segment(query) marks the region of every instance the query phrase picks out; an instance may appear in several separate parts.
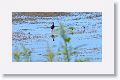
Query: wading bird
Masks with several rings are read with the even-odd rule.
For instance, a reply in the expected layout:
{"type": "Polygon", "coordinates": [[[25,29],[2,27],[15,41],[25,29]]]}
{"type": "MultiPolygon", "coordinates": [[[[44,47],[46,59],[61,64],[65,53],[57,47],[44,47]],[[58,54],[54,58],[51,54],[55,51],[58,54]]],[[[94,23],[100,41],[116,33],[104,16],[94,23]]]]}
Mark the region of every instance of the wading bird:
{"type": "Polygon", "coordinates": [[[85,26],[81,26],[83,27],[83,33],[85,33],[85,26]]]}
{"type": "Polygon", "coordinates": [[[53,32],[55,25],[54,27],[54,22],[52,22],[52,26],[51,27],[52,31],[50,32],[53,32]]]}
{"type": "Polygon", "coordinates": [[[52,35],[51,36],[54,42],[55,35],[54,37],[54,31],[55,25],[54,27],[54,22],[52,22],[52,27],[51,25],[52,32],[51,30],[52,35]]]}

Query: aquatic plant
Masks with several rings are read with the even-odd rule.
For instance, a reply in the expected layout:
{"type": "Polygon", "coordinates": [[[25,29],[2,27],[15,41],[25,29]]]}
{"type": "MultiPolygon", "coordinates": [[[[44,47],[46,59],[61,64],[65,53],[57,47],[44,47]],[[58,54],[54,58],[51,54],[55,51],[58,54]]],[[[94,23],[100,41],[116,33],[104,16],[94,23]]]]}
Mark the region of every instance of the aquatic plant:
{"type": "Polygon", "coordinates": [[[22,47],[22,51],[20,51],[17,49],[13,52],[13,56],[15,61],[18,62],[25,61],[26,62],[30,62],[31,58],[30,60],[31,52],[31,51],[25,47],[23,45],[22,47]]]}
{"type": "MultiPolygon", "coordinates": [[[[46,59],[47,57],[47,61],[45,59],[45,63],[46,62],[53,62],[54,55],[55,56],[50,47],[48,41],[47,43],[47,47],[46,51],[47,53],[43,55],[46,59]]],[[[54,46],[55,46],[55,45],[54,44],[54,46]]]]}
{"type": "Polygon", "coordinates": [[[52,62],[53,61],[54,55],[50,49],[50,47],[48,47],[46,56],[47,56],[49,62],[52,62]]]}
{"type": "MultiPolygon", "coordinates": [[[[56,32],[55,36],[53,33],[51,36],[53,39],[54,42],[54,38],[58,36],[60,36],[62,41],[60,45],[58,46],[58,50],[55,52],[52,51],[50,46],[49,45],[48,41],[47,43],[47,47],[46,52],[48,53],[44,53],[46,54],[42,56],[45,56],[47,59],[48,60],[44,62],[51,62],[58,61],[62,62],[60,61],[69,62],[71,61],[71,58],[70,58],[73,54],[74,56],[78,54],[77,50],[81,47],[85,46],[85,44],[79,46],[73,47],[69,45],[68,47],[68,45],[71,41],[71,39],[66,32],[66,29],[65,28],[61,23],[58,28],[55,30],[56,32]],[[62,54],[63,58],[59,57],[60,54],[61,56],[62,54]]],[[[13,52],[14,60],[17,62],[31,62],[31,51],[28,49],[23,45],[21,47],[21,51],[17,49],[13,52]]],[[[77,56],[75,62],[85,62],[88,60],[84,59],[77,59],[77,56]]],[[[75,29],[71,27],[70,29],[72,30],[75,29]]],[[[56,47],[55,44],[54,47],[56,47]]]]}
{"type": "Polygon", "coordinates": [[[87,62],[89,60],[85,59],[76,59],[75,62],[87,62]]]}
{"type": "Polygon", "coordinates": [[[73,29],[74,31],[75,27],[69,27],[68,30],[70,31],[69,34],[74,34],[73,29]]]}
{"type": "Polygon", "coordinates": [[[15,50],[13,54],[14,58],[15,61],[18,62],[20,61],[20,53],[17,51],[19,50],[15,50]]]}
{"type": "Polygon", "coordinates": [[[63,42],[64,42],[62,46],[63,46],[63,51],[62,52],[64,55],[64,61],[67,62],[71,59],[69,59],[68,47],[67,43],[69,43],[71,39],[72,38],[70,38],[65,34],[65,30],[62,24],[60,24],[59,28],[60,26],[59,31],[60,29],[60,35],[63,40],[63,42]]]}
{"type": "Polygon", "coordinates": [[[72,30],[76,29],[74,27],[69,27],[68,29],[72,30]]]}
{"type": "MultiPolygon", "coordinates": [[[[59,51],[57,51],[57,54],[63,54],[64,58],[65,63],[66,62],[69,62],[70,60],[70,56],[72,55],[76,55],[77,53],[77,51],[76,50],[81,47],[86,46],[86,44],[80,45],[76,47],[69,46],[67,45],[71,42],[71,38],[66,34],[66,32],[64,27],[61,23],[57,29],[55,29],[55,30],[58,35],[60,35],[60,36],[63,41],[63,42],[64,43],[60,44],[62,49],[60,53],[60,51],[58,48],[59,51]]],[[[78,59],[80,60],[76,60],[76,62],[83,62],[86,60],[78,59]]],[[[68,29],[72,30],[76,29],[74,27],[69,27],[68,29]]]]}
{"type": "Polygon", "coordinates": [[[28,50],[30,49],[28,49],[24,46],[22,46],[22,53],[21,51],[22,56],[24,56],[26,62],[30,62],[31,51],[28,50]]]}

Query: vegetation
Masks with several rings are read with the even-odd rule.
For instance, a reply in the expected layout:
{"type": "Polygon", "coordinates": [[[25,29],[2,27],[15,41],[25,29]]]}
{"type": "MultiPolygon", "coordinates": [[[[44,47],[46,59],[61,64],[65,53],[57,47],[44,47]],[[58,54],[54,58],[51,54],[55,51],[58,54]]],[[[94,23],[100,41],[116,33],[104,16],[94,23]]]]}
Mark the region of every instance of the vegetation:
{"type": "Polygon", "coordinates": [[[31,61],[30,57],[31,55],[31,51],[30,51],[26,48],[23,46],[22,47],[22,51],[20,51],[17,49],[13,52],[14,60],[17,62],[22,62],[22,61],[26,62],[30,62],[31,61]]]}
{"type": "MultiPolygon", "coordinates": [[[[56,52],[57,56],[61,55],[61,53],[64,57],[64,60],[62,61],[66,62],[70,62],[70,58],[72,55],[76,55],[77,53],[77,51],[76,50],[81,47],[85,45],[81,45],[76,47],[68,46],[68,45],[71,41],[71,39],[66,33],[65,29],[61,23],[59,26],[55,31],[55,32],[57,35],[61,35],[60,36],[63,41],[63,43],[59,45],[62,47],[58,47],[58,51],[56,52]]],[[[49,50],[48,53],[50,56],[50,52],[51,54],[52,58],[51,56],[52,60],[51,58],[52,61],[55,56],[54,52],[53,54],[51,50],[49,50]],[[54,55],[54,56],[53,57],[53,55],[54,55]]],[[[78,60],[77,58],[76,62],[83,62],[87,60],[80,59],[78,60]]],[[[73,31],[73,30],[76,28],[72,27],[67,28],[73,31]]],[[[58,59],[57,59],[58,61],[60,60],[58,59]]],[[[51,38],[53,35],[52,33],[52,35],[51,38]]],[[[49,56],[47,57],[50,58],[49,56]]]]}
{"type": "Polygon", "coordinates": [[[89,60],[85,59],[76,59],[75,62],[87,62],[89,60]]]}
{"type": "Polygon", "coordinates": [[[74,27],[69,27],[68,29],[72,30],[76,29],[74,27]]]}
{"type": "Polygon", "coordinates": [[[48,62],[52,62],[54,57],[54,55],[52,51],[51,52],[50,47],[48,47],[47,52],[48,53],[44,56],[46,56],[48,60],[48,62]]]}
{"type": "Polygon", "coordinates": [[[16,51],[15,49],[14,54],[14,60],[17,62],[21,61],[20,60],[20,54],[17,49],[16,51]]]}
{"type": "MultiPolygon", "coordinates": [[[[60,24],[58,28],[57,27],[55,31],[55,35],[53,34],[51,35],[51,39],[52,37],[54,42],[54,38],[58,36],[61,38],[62,42],[58,47],[57,45],[58,49],[56,52],[54,52],[52,51],[50,45],[49,47],[49,43],[47,46],[48,46],[46,50],[47,54],[46,52],[45,55],[42,55],[48,60],[44,62],[53,62],[57,61],[58,63],[58,61],[63,62],[70,62],[71,60],[71,56],[74,55],[74,56],[77,55],[78,55],[78,54],[77,50],[81,47],[85,46],[86,45],[81,45],[76,47],[70,46],[69,47],[69,43],[71,43],[71,39],[67,33],[66,35],[66,31],[65,26],[64,28],[62,24],[60,24]],[[58,57],[61,55],[64,57],[62,58],[58,57]]],[[[24,46],[20,47],[22,48],[22,51],[21,51],[17,49],[13,52],[14,58],[15,61],[18,62],[30,62],[31,60],[30,55],[31,57],[31,51],[24,46]]],[[[75,63],[76,62],[86,62],[87,60],[88,59],[76,59],[79,57],[76,57],[75,63]]],[[[76,28],[73,27],[69,27],[68,29],[72,31],[76,28]]],[[[55,47],[57,46],[52,46],[55,47]]]]}

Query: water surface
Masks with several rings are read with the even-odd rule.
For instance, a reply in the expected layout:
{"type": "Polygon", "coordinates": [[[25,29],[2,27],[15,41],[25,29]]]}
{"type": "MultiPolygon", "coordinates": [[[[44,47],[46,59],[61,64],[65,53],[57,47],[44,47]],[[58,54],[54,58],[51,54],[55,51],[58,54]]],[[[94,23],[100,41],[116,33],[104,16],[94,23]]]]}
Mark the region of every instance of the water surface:
{"type": "MultiPolygon", "coordinates": [[[[66,32],[65,31],[65,35],[70,38],[70,41],[67,45],[68,50],[71,50],[77,53],[69,55],[69,62],[74,62],[78,59],[86,60],[84,61],[87,62],[101,62],[102,60],[102,13],[100,12],[70,12],[62,13],[58,12],[54,13],[47,13],[38,12],[40,13],[30,12],[23,12],[25,13],[17,12],[13,12],[12,19],[13,20],[12,25],[12,49],[13,55],[12,59],[13,63],[15,61],[14,56],[14,52],[15,50],[22,51],[21,45],[22,46],[23,46],[29,50],[31,52],[30,59],[31,62],[43,62],[47,61],[48,63],[48,59],[45,55],[47,54],[48,46],[54,55],[55,55],[52,60],[54,62],[64,62],[64,56],[61,52],[61,54],[57,54],[58,50],[60,52],[62,51],[62,47],[61,47],[64,43],[60,35],[55,32],[55,28],[56,30],[60,25],[61,24],[63,25],[66,32]],[[50,27],[52,24],[53,21],[55,26],[54,32],[51,32],[51,28],[50,27]],[[55,36],[53,42],[53,38],[51,36],[53,33],[55,36]],[[71,27],[75,27],[74,28],[73,30],[68,29],[71,27]],[[80,47],[76,50],[74,50],[75,47],[79,46],[77,47],[80,47]]],[[[24,58],[22,58],[21,61],[22,63],[24,60],[24,58]]]]}

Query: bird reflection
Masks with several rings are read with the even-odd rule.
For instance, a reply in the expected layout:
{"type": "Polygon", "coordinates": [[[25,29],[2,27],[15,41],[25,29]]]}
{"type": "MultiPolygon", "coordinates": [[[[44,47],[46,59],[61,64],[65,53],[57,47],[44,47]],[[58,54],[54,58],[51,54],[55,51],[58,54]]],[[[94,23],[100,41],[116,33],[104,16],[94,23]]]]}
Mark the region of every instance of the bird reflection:
{"type": "Polygon", "coordinates": [[[51,37],[53,40],[54,42],[55,40],[55,36],[53,35],[51,35],[51,37]]]}

